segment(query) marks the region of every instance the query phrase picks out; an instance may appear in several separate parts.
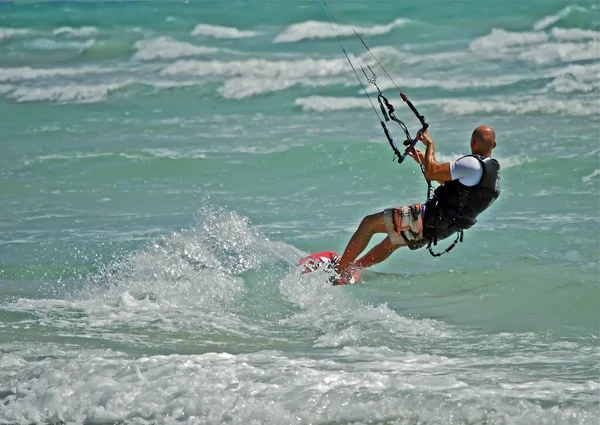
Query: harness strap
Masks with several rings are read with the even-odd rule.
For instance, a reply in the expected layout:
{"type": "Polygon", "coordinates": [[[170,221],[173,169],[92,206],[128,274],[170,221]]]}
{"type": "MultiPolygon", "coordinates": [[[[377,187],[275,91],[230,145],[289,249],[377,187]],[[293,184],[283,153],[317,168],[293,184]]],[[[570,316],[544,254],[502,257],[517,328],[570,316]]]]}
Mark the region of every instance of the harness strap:
{"type": "Polygon", "coordinates": [[[437,253],[433,252],[433,250],[431,246],[433,242],[434,247],[435,246],[437,245],[437,238],[434,238],[434,240],[429,242],[427,248],[430,254],[435,257],[439,257],[445,254],[450,252],[459,242],[463,243],[463,237],[464,231],[460,229],[460,232],[458,232],[457,236],[453,243],[444,251],[437,253]]]}

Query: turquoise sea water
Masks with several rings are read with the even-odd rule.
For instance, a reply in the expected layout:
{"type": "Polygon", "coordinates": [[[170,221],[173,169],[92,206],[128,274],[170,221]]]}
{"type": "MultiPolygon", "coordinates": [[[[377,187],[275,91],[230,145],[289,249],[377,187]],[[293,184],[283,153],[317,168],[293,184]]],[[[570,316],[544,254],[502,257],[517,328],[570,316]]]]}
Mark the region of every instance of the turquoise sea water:
{"type": "MultiPolygon", "coordinates": [[[[63,423],[110,424],[597,424],[600,418],[600,268],[600,10],[597,1],[327,1],[328,10],[315,1],[224,1],[185,2],[0,2],[0,424],[63,423]],[[341,50],[340,41],[356,64],[371,64],[380,85],[414,133],[419,125],[352,31],[358,31],[393,78],[426,117],[441,161],[466,153],[471,130],[482,123],[495,127],[499,139],[495,154],[503,168],[501,197],[450,254],[434,260],[426,251],[397,251],[389,260],[364,274],[361,285],[331,288],[322,274],[299,276],[296,261],[305,254],[325,250],[341,251],[364,215],[426,199],[426,184],[413,160],[397,165],[374,114],[341,50]]],[[[402,140],[398,127],[389,126],[397,140],[402,140]]]]}

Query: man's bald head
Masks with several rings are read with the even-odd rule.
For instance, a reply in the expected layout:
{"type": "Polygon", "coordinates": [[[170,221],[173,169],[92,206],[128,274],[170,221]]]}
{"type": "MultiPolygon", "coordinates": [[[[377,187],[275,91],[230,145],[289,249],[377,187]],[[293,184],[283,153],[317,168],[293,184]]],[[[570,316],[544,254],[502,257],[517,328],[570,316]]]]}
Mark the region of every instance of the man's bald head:
{"type": "Polygon", "coordinates": [[[472,153],[481,155],[486,156],[491,156],[492,151],[496,146],[496,136],[495,132],[492,128],[488,126],[483,125],[478,127],[473,131],[471,141],[471,147],[472,153]]]}

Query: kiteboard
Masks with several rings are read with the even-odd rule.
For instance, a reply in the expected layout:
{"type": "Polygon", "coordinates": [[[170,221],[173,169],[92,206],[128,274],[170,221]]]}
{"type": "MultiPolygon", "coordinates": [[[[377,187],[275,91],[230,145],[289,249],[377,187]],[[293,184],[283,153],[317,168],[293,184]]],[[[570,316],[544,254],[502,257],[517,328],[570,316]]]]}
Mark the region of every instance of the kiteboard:
{"type": "Polygon", "coordinates": [[[325,251],[323,252],[315,253],[301,259],[298,264],[300,266],[304,266],[301,274],[308,274],[320,269],[326,272],[334,272],[330,279],[334,285],[340,285],[353,284],[359,282],[359,275],[358,271],[352,271],[350,279],[345,279],[341,278],[335,274],[340,257],[335,251],[325,251]]]}

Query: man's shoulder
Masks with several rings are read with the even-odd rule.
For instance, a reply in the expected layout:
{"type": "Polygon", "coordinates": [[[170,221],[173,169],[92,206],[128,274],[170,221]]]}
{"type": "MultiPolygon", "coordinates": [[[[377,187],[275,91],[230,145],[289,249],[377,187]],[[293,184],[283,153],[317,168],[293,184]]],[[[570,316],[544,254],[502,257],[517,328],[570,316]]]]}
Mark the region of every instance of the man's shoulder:
{"type": "Polygon", "coordinates": [[[466,167],[475,169],[480,168],[482,167],[483,163],[483,159],[473,154],[469,154],[459,158],[454,162],[458,165],[459,164],[466,167]]]}

